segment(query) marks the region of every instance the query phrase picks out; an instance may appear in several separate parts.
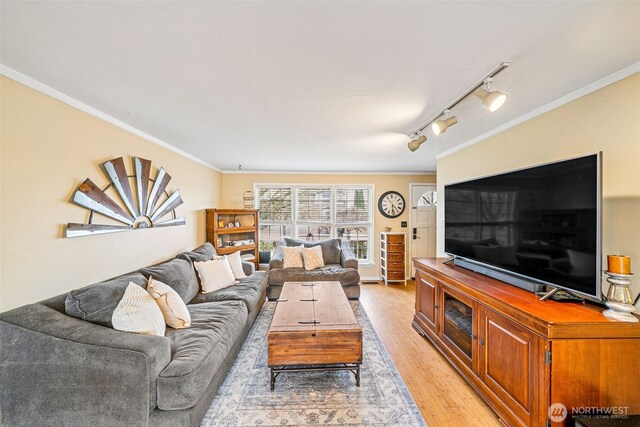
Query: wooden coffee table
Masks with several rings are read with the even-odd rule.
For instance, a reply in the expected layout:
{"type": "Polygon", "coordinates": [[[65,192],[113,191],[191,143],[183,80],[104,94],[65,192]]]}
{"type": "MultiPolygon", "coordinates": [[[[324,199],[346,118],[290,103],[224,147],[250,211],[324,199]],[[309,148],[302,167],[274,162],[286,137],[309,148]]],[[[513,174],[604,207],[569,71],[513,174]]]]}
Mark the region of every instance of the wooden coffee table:
{"type": "Polygon", "coordinates": [[[355,375],[356,385],[360,386],[360,366],[362,362],[362,330],[356,319],[348,300],[339,282],[285,282],[268,333],[268,365],[271,369],[271,390],[274,390],[276,377],[283,372],[299,372],[323,370],[349,370],[355,375]]]}

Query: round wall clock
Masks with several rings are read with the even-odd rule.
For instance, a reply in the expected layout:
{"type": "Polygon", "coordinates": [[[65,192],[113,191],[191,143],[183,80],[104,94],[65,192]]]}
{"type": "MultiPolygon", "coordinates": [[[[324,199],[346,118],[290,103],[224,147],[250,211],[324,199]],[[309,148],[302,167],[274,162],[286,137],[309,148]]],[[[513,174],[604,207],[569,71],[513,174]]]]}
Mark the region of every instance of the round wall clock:
{"type": "Polygon", "coordinates": [[[405,207],[405,201],[402,195],[396,191],[387,191],[381,195],[378,201],[378,209],[382,215],[388,218],[396,218],[400,216],[404,211],[405,207]]]}

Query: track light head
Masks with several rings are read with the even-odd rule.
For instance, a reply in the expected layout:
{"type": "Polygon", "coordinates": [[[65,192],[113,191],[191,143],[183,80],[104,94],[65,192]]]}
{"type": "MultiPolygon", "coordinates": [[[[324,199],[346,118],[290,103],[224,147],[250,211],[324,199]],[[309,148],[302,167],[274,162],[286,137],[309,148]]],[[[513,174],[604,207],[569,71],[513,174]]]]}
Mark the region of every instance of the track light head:
{"type": "Polygon", "coordinates": [[[431,118],[415,131],[408,136],[412,139],[408,144],[408,147],[412,152],[417,150],[426,140],[426,136],[421,134],[430,124],[434,134],[439,135],[443,133],[450,127],[457,124],[457,117],[451,116],[449,111],[472,94],[481,100],[485,108],[490,112],[494,112],[500,108],[505,103],[507,96],[505,93],[498,91],[491,91],[490,88],[493,78],[505,69],[510,66],[510,62],[505,61],[501,63],[481,80],[452,102],[442,110],[431,118]]]}
{"type": "Polygon", "coordinates": [[[480,87],[473,92],[473,95],[480,99],[483,103],[483,106],[490,112],[494,112],[500,108],[505,102],[508,96],[504,93],[499,91],[490,91],[490,85],[492,81],[492,78],[487,78],[484,83],[484,87],[480,87]]]}
{"type": "Polygon", "coordinates": [[[408,143],[408,147],[410,151],[415,152],[420,146],[423,143],[428,139],[425,135],[420,135],[418,138],[418,135],[414,135],[417,137],[408,143]]]}
{"type": "Polygon", "coordinates": [[[450,127],[457,123],[457,119],[454,115],[452,117],[440,119],[432,123],[432,130],[435,135],[439,135],[443,133],[450,127]]]}

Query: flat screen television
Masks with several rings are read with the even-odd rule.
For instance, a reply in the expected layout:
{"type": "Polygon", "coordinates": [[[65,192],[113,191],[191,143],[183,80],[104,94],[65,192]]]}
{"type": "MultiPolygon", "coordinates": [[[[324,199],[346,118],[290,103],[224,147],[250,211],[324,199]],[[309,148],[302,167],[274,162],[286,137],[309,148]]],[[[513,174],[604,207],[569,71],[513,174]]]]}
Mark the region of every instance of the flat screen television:
{"type": "Polygon", "coordinates": [[[535,291],[545,286],[567,290],[581,297],[599,301],[601,297],[601,153],[562,161],[448,185],[444,188],[444,216],[445,252],[462,261],[461,265],[517,285],[522,282],[530,283],[535,291]]]}

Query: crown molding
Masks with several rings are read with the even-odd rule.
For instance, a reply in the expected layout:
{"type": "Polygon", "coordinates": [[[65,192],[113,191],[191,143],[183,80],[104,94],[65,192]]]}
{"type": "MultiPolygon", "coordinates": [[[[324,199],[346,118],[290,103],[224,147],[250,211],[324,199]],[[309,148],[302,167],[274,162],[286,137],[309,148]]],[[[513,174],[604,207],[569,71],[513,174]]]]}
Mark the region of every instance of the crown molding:
{"type": "Polygon", "coordinates": [[[436,176],[436,171],[408,171],[388,171],[382,172],[378,171],[358,172],[323,171],[279,171],[249,170],[223,170],[222,174],[249,174],[272,175],[392,175],[396,176],[401,175],[415,175],[436,176]]]}
{"type": "Polygon", "coordinates": [[[5,65],[0,64],[0,74],[19,83],[53,98],[86,113],[124,130],[171,151],[188,159],[198,163],[218,172],[222,172],[222,170],[170,144],[144,132],[126,123],[92,107],[41,82],[25,75],[5,65]]]}
{"type": "Polygon", "coordinates": [[[435,156],[437,160],[469,147],[473,145],[489,138],[543,114],[573,101],[630,76],[640,72],[640,62],[633,64],[585,86],[542,106],[506,123],[435,156]]]}

